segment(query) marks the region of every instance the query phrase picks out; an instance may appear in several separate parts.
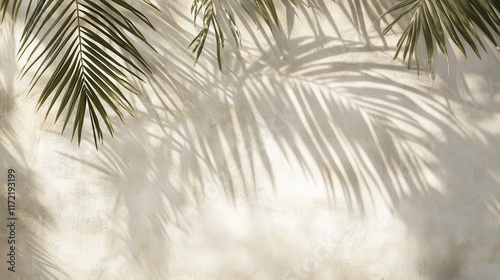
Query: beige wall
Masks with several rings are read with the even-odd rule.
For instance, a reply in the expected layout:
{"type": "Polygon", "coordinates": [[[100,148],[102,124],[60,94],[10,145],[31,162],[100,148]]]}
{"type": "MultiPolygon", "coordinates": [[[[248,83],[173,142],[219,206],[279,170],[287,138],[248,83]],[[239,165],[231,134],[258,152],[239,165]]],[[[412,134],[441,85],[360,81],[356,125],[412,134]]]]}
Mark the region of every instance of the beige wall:
{"type": "MultiPolygon", "coordinates": [[[[149,15],[159,32],[148,34],[158,53],[143,49],[155,72],[142,86],[143,93],[132,100],[137,112],[122,124],[116,119],[116,134],[96,151],[88,130],[79,149],[50,117],[44,122],[44,111],[35,112],[38,87],[27,96],[28,79],[18,80],[21,63],[14,58],[22,26],[19,22],[12,30],[7,21],[0,28],[0,173],[14,167],[17,172],[18,258],[16,275],[6,271],[7,229],[1,226],[0,279],[427,279],[498,279],[500,272],[500,94],[499,54],[492,52],[481,61],[471,55],[467,64],[461,56],[452,59],[449,72],[442,59],[437,60],[434,75],[408,70],[400,60],[392,61],[395,34],[379,40],[376,8],[385,7],[374,2],[357,5],[342,1],[315,8],[330,10],[330,14],[312,13],[304,7],[292,24],[285,24],[281,34],[262,33],[250,20],[240,27],[245,35],[239,60],[228,56],[235,51],[228,47],[222,74],[210,48],[195,67],[187,46],[196,32],[190,20],[188,3],[173,1],[162,6],[163,14],[149,15]]],[[[6,179],[2,179],[1,225],[6,222],[6,179]]],[[[281,15],[291,12],[280,6],[281,15]]]]}

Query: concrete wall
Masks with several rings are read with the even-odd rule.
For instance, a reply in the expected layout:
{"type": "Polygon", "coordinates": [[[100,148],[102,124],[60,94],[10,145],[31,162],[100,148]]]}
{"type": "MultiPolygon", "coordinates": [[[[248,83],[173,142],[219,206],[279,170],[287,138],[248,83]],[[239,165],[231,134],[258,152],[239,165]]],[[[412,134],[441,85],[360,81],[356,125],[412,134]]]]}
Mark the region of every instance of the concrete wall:
{"type": "Polygon", "coordinates": [[[122,124],[116,119],[116,137],[108,137],[97,152],[88,130],[80,147],[70,140],[70,132],[60,135],[61,123],[53,124],[52,115],[44,123],[44,111],[35,112],[38,87],[27,96],[29,78],[17,79],[24,60],[15,59],[22,23],[0,25],[0,120],[1,224],[7,223],[7,168],[15,168],[17,176],[17,273],[7,272],[8,228],[0,227],[0,279],[403,279],[498,279],[500,275],[500,71],[498,51],[480,60],[471,54],[467,63],[460,55],[452,56],[449,72],[442,59],[438,59],[433,75],[408,69],[400,60],[392,61],[397,33],[378,40],[379,29],[378,12],[389,4],[385,1],[314,1],[310,7],[301,6],[293,20],[290,9],[280,5],[280,14],[289,18],[281,33],[272,34],[249,18],[240,25],[244,45],[239,54],[228,44],[222,72],[218,71],[212,47],[195,67],[187,46],[196,32],[189,15],[189,1],[169,1],[161,6],[163,14],[149,13],[158,33],[147,33],[158,53],[142,48],[155,71],[142,86],[142,94],[132,98],[136,113],[122,124]]]}

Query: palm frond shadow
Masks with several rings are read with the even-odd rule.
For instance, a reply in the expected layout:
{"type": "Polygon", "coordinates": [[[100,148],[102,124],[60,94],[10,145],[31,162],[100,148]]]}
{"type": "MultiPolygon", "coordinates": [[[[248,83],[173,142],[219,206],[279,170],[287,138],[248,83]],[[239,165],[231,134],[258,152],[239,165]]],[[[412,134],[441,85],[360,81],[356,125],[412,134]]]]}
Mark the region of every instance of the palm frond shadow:
{"type": "MultiPolygon", "coordinates": [[[[257,44],[252,47],[247,41],[241,54],[254,59],[248,63],[240,62],[235,55],[224,59],[223,74],[218,71],[215,52],[206,52],[208,58],[193,67],[191,51],[186,49],[195,31],[183,28],[191,21],[176,3],[162,5],[163,16],[149,16],[158,33],[151,41],[158,53],[145,53],[146,60],[151,61],[153,74],[148,80],[148,86],[140,84],[142,94],[130,102],[137,110],[134,120],[126,121],[127,126],[117,130],[117,136],[103,147],[97,161],[80,158],[73,159],[98,169],[120,190],[117,199],[117,213],[125,212],[132,213],[119,233],[131,258],[140,252],[159,262],[154,267],[167,270],[161,258],[168,258],[171,236],[180,232],[189,232],[195,220],[188,208],[216,198],[208,194],[215,185],[224,198],[236,206],[247,203],[262,207],[278,207],[279,192],[286,188],[284,174],[302,173],[310,179],[302,188],[325,188],[331,205],[344,205],[353,212],[362,214],[369,208],[387,207],[407,224],[413,223],[412,211],[424,200],[450,204],[461,193],[457,188],[447,198],[435,190],[455,180],[452,175],[462,169],[453,165],[439,149],[446,150],[447,141],[453,140],[458,150],[473,144],[484,153],[483,144],[474,141],[474,134],[457,119],[447,103],[430,84],[424,82],[406,83],[414,80],[414,73],[408,73],[403,65],[387,63],[391,58],[383,51],[365,44],[327,36],[306,36],[288,39],[286,57],[257,44]],[[148,248],[148,254],[133,245],[142,238],[136,228],[152,233],[160,229],[162,238],[157,248],[148,248]],[[264,201],[260,199],[270,194],[272,199],[264,201]],[[377,204],[381,197],[384,205],[377,204]]],[[[496,205],[499,195],[492,175],[484,175],[489,186],[477,189],[486,205],[496,205]]],[[[450,102],[461,102],[457,96],[450,95],[450,102]]],[[[209,39],[207,43],[211,51],[216,43],[209,39]]],[[[424,239],[429,233],[416,231],[424,239]]],[[[489,138],[490,144],[497,143],[499,139],[489,138]]],[[[418,220],[423,229],[428,221],[418,220]]],[[[84,137],[84,142],[90,145],[92,139],[84,137]]],[[[249,38],[260,37],[252,31],[249,38]]],[[[151,275],[159,275],[164,271],[154,271],[151,275]]],[[[451,79],[462,79],[459,74],[451,79]]]]}
{"type": "MultiPolygon", "coordinates": [[[[267,137],[279,143],[279,148],[290,164],[299,163],[304,171],[312,177],[322,176],[325,186],[329,186],[331,194],[342,193],[344,202],[353,210],[364,211],[364,204],[370,201],[373,191],[384,197],[388,205],[397,206],[400,200],[418,193],[425,193],[430,186],[424,173],[434,169],[436,163],[427,159],[431,153],[427,146],[432,145],[432,136],[422,128],[422,121],[414,115],[422,117],[439,127],[447,127],[459,135],[466,135],[459,126],[451,122],[451,117],[445,106],[435,102],[432,98],[412,95],[429,89],[420,89],[402,84],[387,85],[391,79],[376,74],[377,70],[398,71],[398,67],[381,65],[373,63],[349,63],[321,61],[323,50],[302,55],[300,50],[310,50],[311,46],[293,48],[299,52],[298,57],[289,59],[296,62],[305,61],[308,65],[298,63],[296,67],[285,65],[277,71],[264,67],[251,68],[244,74],[236,74],[234,84],[243,86],[233,91],[240,93],[241,104],[255,104],[253,111],[257,118],[263,118],[265,129],[271,132],[267,137]],[[428,143],[422,143],[421,136],[430,138],[428,143]],[[361,81],[366,85],[361,88],[354,86],[361,81]],[[418,97],[423,98],[422,103],[412,100],[418,97]],[[419,148],[423,154],[414,155],[419,148]],[[337,188],[342,188],[342,192],[335,192],[337,188]]],[[[257,139],[256,142],[266,142],[254,135],[264,127],[254,124],[244,139],[257,139]]],[[[326,47],[323,54],[343,55],[339,49],[326,47]]],[[[235,108],[236,112],[249,110],[249,105],[235,108]]],[[[356,55],[356,46],[350,46],[349,55],[356,55]]],[[[332,197],[335,202],[340,198],[332,197]]],[[[240,128],[246,126],[240,122],[240,128]]],[[[363,45],[359,51],[363,52],[363,45]]]]}
{"type": "MultiPolygon", "coordinates": [[[[206,172],[223,185],[225,193],[236,200],[239,195],[251,196],[258,186],[258,180],[254,175],[264,172],[273,182],[275,174],[267,145],[276,145],[289,164],[299,163],[304,172],[313,177],[320,175],[333,194],[336,186],[343,188],[344,201],[354,209],[363,211],[366,193],[369,202],[373,187],[385,197],[387,204],[397,205],[400,199],[425,192],[432,186],[427,180],[425,174],[434,170],[439,163],[430,159],[436,139],[421,127],[423,123],[431,124],[437,130],[446,131],[460,138],[468,138],[468,134],[454,118],[448,107],[428,94],[431,88],[397,83],[393,78],[381,75],[378,71],[382,70],[406,76],[401,66],[365,61],[355,62],[356,54],[374,50],[359,43],[347,42],[327,45],[336,39],[326,37],[322,46],[313,38],[299,38],[288,43],[296,51],[271,67],[262,59],[225,75],[218,74],[214,66],[200,63],[194,70],[183,57],[189,56],[189,51],[182,49],[189,37],[180,38],[170,34],[186,34],[174,18],[190,21],[181,12],[169,6],[170,16],[152,19],[162,32],[158,43],[158,52],[168,60],[150,53],[154,74],[150,80],[152,95],[142,95],[134,104],[152,116],[151,120],[164,135],[149,135],[164,144],[170,142],[168,150],[182,155],[178,164],[184,175],[194,180],[199,188],[192,191],[202,194],[206,172]],[[365,83],[365,87],[352,86],[361,81],[365,83]],[[353,62],[341,63],[343,58],[350,58],[353,62]],[[173,46],[165,46],[164,40],[169,41],[173,46]],[[309,135],[303,140],[296,136],[309,135]],[[417,156],[415,150],[421,150],[417,156]]],[[[228,68],[235,69],[242,66],[236,60],[228,61],[228,68]]],[[[273,54],[265,53],[261,57],[268,57],[273,54]]]]}
{"type": "MultiPolygon", "coordinates": [[[[118,131],[122,136],[109,139],[109,144],[115,147],[119,147],[122,151],[104,148],[100,150],[98,159],[89,160],[62,153],[68,160],[79,162],[98,171],[109,184],[108,188],[115,188],[114,196],[110,198],[111,209],[109,236],[114,240],[110,248],[109,264],[115,266],[116,270],[104,272],[116,274],[105,274],[100,276],[115,278],[125,274],[140,278],[159,279],[164,275],[168,275],[168,267],[159,263],[154,265],[154,271],[150,270],[151,263],[156,261],[165,262],[169,260],[171,236],[179,231],[186,231],[188,220],[183,216],[189,196],[175,179],[178,174],[171,174],[169,170],[176,170],[169,167],[174,160],[176,151],[176,146],[172,144],[160,144],[161,139],[149,134],[148,127],[138,120],[127,125],[133,129],[122,128],[118,131]],[[145,245],[142,241],[151,236],[155,236],[155,242],[145,245]],[[152,141],[159,145],[151,145],[152,141]],[[141,127],[140,132],[135,129],[141,127]]],[[[88,139],[84,139],[81,145],[90,147],[92,143],[88,139]]],[[[143,118],[142,114],[137,114],[134,120],[143,118]]]]}
{"type": "MultiPolygon", "coordinates": [[[[60,279],[67,276],[64,271],[54,260],[48,242],[43,237],[55,224],[51,215],[44,204],[39,201],[34,191],[29,189],[36,184],[38,176],[29,170],[27,162],[19,155],[23,154],[16,147],[14,143],[20,141],[19,135],[13,132],[13,128],[0,123],[0,154],[2,159],[0,163],[0,168],[5,172],[9,169],[14,169],[16,173],[16,218],[16,252],[17,256],[16,261],[16,272],[32,278],[47,280],[51,280],[60,279]]],[[[4,268],[0,274],[3,279],[9,279],[13,273],[4,268]]],[[[2,245],[2,251],[9,252],[7,242],[2,245]]],[[[7,212],[3,210],[1,218],[7,220],[7,212]]],[[[2,197],[2,201],[6,202],[8,198],[6,193],[2,197]]],[[[2,229],[2,234],[8,237],[8,233],[2,229]]],[[[3,115],[2,122],[6,120],[3,115]]]]}
{"type": "MultiPolygon", "coordinates": [[[[35,188],[39,178],[37,174],[30,169],[27,158],[25,158],[22,143],[25,137],[16,125],[19,121],[19,116],[15,116],[18,109],[15,98],[16,90],[15,84],[18,67],[15,54],[16,43],[13,29],[4,25],[1,34],[0,43],[3,47],[0,58],[3,64],[0,73],[0,169],[5,175],[8,169],[14,169],[16,173],[16,215],[18,219],[16,223],[16,273],[22,273],[27,277],[45,280],[59,279],[66,276],[63,269],[58,266],[53,259],[50,250],[43,237],[55,224],[49,212],[37,196],[35,188]]],[[[0,273],[0,279],[11,279],[12,274],[5,266],[0,273]]],[[[2,202],[7,208],[7,193],[3,191],[2,202]]],[[[1,242],[2,252],[8,252],[7,247],[7,242],[1,242]]],[[[7,211],[2,211],[1,219],[7,221],[7,211]]],[[[5,226],[1,229],[2,236],[8,236],[5,226]]]]}
{"type": "MultiPolygon", "coordinates": [[[[382,1],[378,0],[374,1],[360,0],[355,1],[339,1],[338,6],[354,27],[359,33],[365,44],[369,46],[375,41],[379,39],[375,34],[381,34],[383,30],[381,23],[385,26],[390,23],[384,18],[380,18],[380,15],[384,13],[391,6],[396,2],[394,1],[382,1]],[[372,32],[376,30],[376,33],[372,32]]],[[[385,47],[389,47],[384,37],[379,38],[385,47]]],[[[397,25],[399,25],[399,26],[403,25],[403,21],[397,25]]]]}
{"type": "MultiPolygon", "coordinates": [[[[311,175],[316,170],[324,170],[325,183],[333,187],[333,182],[325,178],[334,178],[348,189],[363,182],[375,182],[378,187],[392,189],[389,193],[390,201],[395,202],[400,185],[409,185],[411,189],[416,189],[423,185],[421,174],[406,174],[429,167],[430,163],[420,162],[409,155],[411,147],[403,143],[417,140],[416,136],[404,131],[398,131],[397,123],[403,123],[417,130],[419,122],[404,110],[408,104],[419,105],[406,96],[412,92],[423,92],[430,89],[421,89],[402,84],[397,87],[379,88],[379,84],[387,84],[390,79],[376,74],[375,70],[403,71],[397,66],[363,62],[345,64],[328,60],[332,57],[355,56],[357,51],[366,51],[365,46],[344,42],[342,46],[321,46],[319,51],[307,51],[319,48],[313,38],[302,38],[289,42],[296,54],[290,53],[286,60],[295,62],[269,68],[264,61],[257,61],[244,70],[234,71],[228,75],[231,79],[231,87],[224,87],[216,79],[227,79],[226,75],[210,74],[216,71],[211,66],[199,65],[193,70],[180,55],[189,55],[186,50],[175,53],[171,49],[179,50],[188,38],[174,38],[169,30],[180,28],[174,20],[157,20],[153,23],[162,26],[163,33],[160,40],[170,39],[174,48],[159,46],[157,51],[162,55],[173,59],[166,60],[153,55],[154,75],[150,81],[154,95],[141,97],[140,104],[158,123],[169,143],[175,143],[175,151],[184,155],[180,160],[181,170],[185,170],[191,177],[201,179],[203,169],[218,173],[218,179],[226,184],[226,192],[234,196],[235,187],[244,186],[246,190],[256,184],[256,178],[247,177],[245,168],[254,169],[256,164],[264,166],[272,180],[273,175],[271,161],[264,146],[269,140],[279,142],[281,152],[291,161],[306,163],[306,153],[314,156],[316,163],[302,166],[311,175]],[[363,132],[364,141],[372,140],[372,156],[360,149],[361,143],[349,143],[348,139],[356,139],[345,123],[354,118],[363,132]],[[306,151],[296,150],[300,143],[293,135],[307,133],[311,139],[306,151]],[[362,89],[363,94],[351,94],[362,90],[348,86],[344,83],[361,80],[368,82],[370,87],[362,89]],[[385,174],[371,174],[368,179],[353,170],[365,170],[369,173],[381,164],[385,174]],[[200,116],[208,121],[199,126],[189,117],[200,116]],[[331,114],[341,114],[341,121],[331,120],[331,114]],[[328,146],[332,137],[337,141],[333,150],[328,146]],[[279,123],[281,131],[269,126],[271,122],[279,123]],[[389,151],[381,150],[381,141],[392,149],[389,151]],[[391,177],[389,187],[382,183],[387,176],[391,177]],[[313,105],[318,110],[313,112],[306,111],[313,105]],[[252,114],[245,116],[239,113],[251,110],[252,114]],[[377,100],[380,107],[373,106],[371,100],[377,100]],[[262,135],[266,125],[269,134],[262,135]],[[399,179],[399,173],[405,174],[405,179],[399,179]],[[350,75],[358,70],[361,76],[350,75]],[[362,164],[370,157],[373,162],[362,164]],[[301,120],[299,114],[306,114],[301,120]],[[318,124],[322,129],[314,128],[318,124]]],[[[459,135],[465,135],[458,126],[444,121],[451,118],[446,108],[438,104],[433,108],[428,105],[434,102],[431,98],[419,96],[425,100],[418,114],[423,115],[442,126],[450,126],[459,135]]],[[[360,198],[359,193],[347,196],[360,198]]],[[[176,13],[170,6],[169,11],[176,13]]],[[[176,16],[181,18],[180,11],[176,16]]]]}

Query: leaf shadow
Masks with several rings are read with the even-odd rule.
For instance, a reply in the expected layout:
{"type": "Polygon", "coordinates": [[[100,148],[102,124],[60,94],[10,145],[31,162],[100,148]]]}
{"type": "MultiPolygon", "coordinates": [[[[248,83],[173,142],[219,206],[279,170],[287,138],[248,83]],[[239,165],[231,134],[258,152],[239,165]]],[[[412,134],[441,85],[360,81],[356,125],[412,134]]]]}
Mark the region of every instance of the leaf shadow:
{"type": "MultiPolygon", "coordinates": [[[[135,117],[117,130],[116,136],[102,147],[100,156],[90,159],[63,155],[99,171],[116,189],[115,223],[124,246],[118,253],[127,255],[122,267],[138,263],[146,272],[141,277],[158,278],[168,272],[167,262],[171,256],[172,242],[195,228],[192,208],[197,209],[209,199],[220,199],[237,208],[244,204],[259,208],[280,206],[279,198],[287,188],[284,183],[301,176],[308,178],[301,187],[305,189],[323,189],[328,195],[327,204],[333,209],[344,207],[360,216],[387,208],[405,223],[424,245],[434,244],[433,238],[450,241],[442,253],[445,257],[462,250],[449,232],[462,225],[455,224],[432,227],[453,214],[452,210],[463,198],[460,187],[453,188],[445,195],[439,191],[457,183],[456,175],[466,169],[467,160],[475,151],[484,156],[499,141],[498,137],[469,129],[450,107],[450,103],[459,104],[463,101],[454,94],[444,98],[439,92],[445,86],[417,77],[397,62],[391,62],[386,47],[369,46],[364,42],[320,34],[279,39],[286,40],[284,51],[277,51],[260,44],[261,31],[253,31],[250,23],[245,27],[250,34],[240,55],[249,61],[239,61],[237,53],[225,57],[222,74],[217,68],[215,53],[207,48],[206,59],[193,66],[191,53],[186,48],[195,31],[188,28],[191,20],[185,16],[186,7],[178,3],[162,3],[163,14],[150,16],[158,31],[151,40],[157,51],[145,53],[154,70],[147,84],[139,84],[142,94],[133,99],[135,117]],[[432,218],[418,210],[428,200],[437,214],[432,218]],[[149,243],[144,236],[158,236],[156,247],[149,243]],[[457,150],[457,155],[450,159],[446,153],[457,150]],[[446,211],[440,212],[440,205],[448,205],[446,211]],[[483,142],[476,142],[481,135],[485,137],[483,142]],[[263,201],[271,193],[272,201],[263,201]]],[[[490,230],[495,228],[487,224],[497,212],[499,193],[495,170],[498,166],[498,158],[495,153],[488,164],[476,158],[475,166],[490,165],[491,171],[479,175],[484,184],[472,193],[479,197],[481,213],[489,213],[479,224],[490,230]]],[[[436,276],[461,274],[454,270],[465,257],[445,265],[448,272],[433,268],[428,271],[436,276]]],[[[455,76],[447,78],[450,83],[465,78],[466,73],[457,72],[455,76]]],[[[352,20],[365,35],[364,22],[358,17],[352,20]]],[[[489,113],[495,113],[499,107],[491,105],[489,113]]],[[[334,25],[334,16],[327,16],[327,21],[334,25]]],[[[474,170],[463,177],[474,178],[474,170]]],[[[306,22],[316,24],[314,19],[308,18],[306,22]]],[[[90,145],[90,138],[85,138],[85,145],[90,145]]],[[[345,4],[340,12],[348,13],[345,4]]],[[[421,249],[423,259],[427,249],[421,249]]],[[[213,40],[206,43],[215,47],[213,40]]]]}
{"type": "MultiPolygon", "coordinates": [[[[54,226],[54,221],[43,202],[39,200],[37,186],[41,177],[30,166],[30,159],[26,157],[24,147],[25,142],[21,122],[19,115],[20,107],[18,95],[23,95],[18,92],[16,84],[18,69],[15,52],[16,44],[14,25],[6,22],[1,26],[0,43],[3,47],[0,57],[2,65],[0,69],[0,169],[2,173],[2,203],[6,210],[8,197],[6,173],[10,169],[15,170],[16,179],[15,194],[15,214],[16,219],[15,243],[1,242],[2,252],[10,252],[10,246],[15,246],[16,257],[15,272],[8,271],[7,267],[11,265],[4,262],[0,275],[1,279],[12,279],[13,273],[21,274],[27,277],[45,280],[67,277],[63,269],[56,264],[51,254],[51,249],[42,236],[54,226]]],[[[11,235],[7,231],[8,227],[2,227],[1,235],[6,237],[11,235]]],[[[1,219],[7,221],[8,211],[2,211],[1,219]]]]}

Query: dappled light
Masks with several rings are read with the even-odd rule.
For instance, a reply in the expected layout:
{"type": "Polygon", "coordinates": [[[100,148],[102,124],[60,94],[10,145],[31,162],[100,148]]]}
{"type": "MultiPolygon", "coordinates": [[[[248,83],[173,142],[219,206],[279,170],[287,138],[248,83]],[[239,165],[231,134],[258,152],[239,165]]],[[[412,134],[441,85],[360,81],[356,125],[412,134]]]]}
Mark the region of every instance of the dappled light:
{"type": "MultiPolygon", "coordinates": [[[[51,249],[46,240],[39,238],[52,231],[55,224],[47,205],[41,200],[43,192],[39,187],[43,187],[43,180],[36,172],[31,169],[30,162],[33,158],[27,155],[30,146],[25,144],[33,140],[31,132],[25,130],[26,120],[19,115],[20,105],[16,101],[21,96],[26,96],[19,92],[16,84],[18,67],[15,54],[16,40],[13,33],[14,29],[4,24],[0,29],[0,44],[2,48],[0,55],[0,165],[3,179],[9,169],[14,170],[16,178],[15,192],[16,200],[15,216],[19,219],[15,220],[16,230],[16,238],[17,244],[4,242],[0,246],[2,252],[10,252],[10,246],[14,245],[18,248],[16,251],[17,255],[14,267],[18,271],[24,266],[23,273],[28,277],[44,280],[58,279],[65,276],[64,270],[56,264],[52,255],[51,249]]],[[[9,216],[7,202],[2,207],[0,218],[5,222],[9,216]]],[[[2,181],[2,201],[8,201],[7,184],[2,181]]],[[[11,228],[3,226],[0,232],[5,241],[10,234],[6,231],[11,228]]],[[[0,278],[9,280],[7,268],[3,267],[0,278]]]]}
{"type": "Polygon", "coordinates": [[[280,30],[233,7],[242,36],[241,49],[228,39],[219,71],[215,38],[208,37],[203,55],[197,62],[188,46],[199,30],[192,23],[188,5],[181,0],[158,4],[160,11],[143,9],[156,30],[145,33],[154,49],[140,49],[153,74],[133,83],[140,93],[128,96],[134,112],[121,123],[119,115],[110,117],[116,132],[96,152],[91,129],[83,130],[80,148],[60,134],[61,125],[34,113],[20,111],[34,109],[37,100],[29,99],[21,107],[24,83],[16,90],[17,77],[5,69],[16,68],[14,40],[1,32],[9,51],[1,51],[0,84],[0,163],[3,170],[14,165],[27,185],[20,192],[23,208],[23,232],[26,243],[21,261],[35,265],[25,275],[40,275],[41,279],[154,279],[280,279],[353,279],[379,279],[388,275],[398,279],[418,275],[423,279],[466,278],[475,274],[486,278],[498,271],[500,240],[497,236],[500,213],[500,130],[498,125],[500,110],[497,52],[482,61],[470,58],[468,65],[459,55],[450,57],[450,67],[437,58],[434,73],[419,74],[393,58],[394,37],[379,39],[382,25],[377,16],[390,5],[382,1],[339,1],[298,1],[296,10],[285,0],[276,7],[286,20],[280,30]],[[66,243],[57,245],[53,256],[45,248],[59,236],[66,243]],[[23,114],[40,119],[27,122],[23,114]],[[20,133],[32,130],[25,139],[20,133]],[[16,122],[23,130],[15,130],[16,122]]]}

